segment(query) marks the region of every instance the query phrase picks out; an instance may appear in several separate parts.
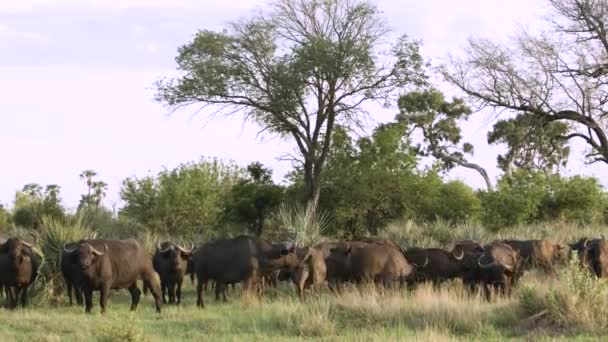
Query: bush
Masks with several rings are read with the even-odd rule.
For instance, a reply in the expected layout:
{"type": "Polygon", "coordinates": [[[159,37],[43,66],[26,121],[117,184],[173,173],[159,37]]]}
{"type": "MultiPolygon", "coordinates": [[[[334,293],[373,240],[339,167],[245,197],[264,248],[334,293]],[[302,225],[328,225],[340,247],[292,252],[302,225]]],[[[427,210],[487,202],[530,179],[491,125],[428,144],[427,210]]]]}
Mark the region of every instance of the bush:
{"type": "Polygon", "coordinates": [[[527,315],[532,316],[542,317],[546,324],[557,326],[568,331],[601,334],[608,333],[608,279],[599,279],[585,268],[581,267],[576,255],[571,260],[568,266],[559,271],[558,279],[553,279],[551,284],[534,282],[526,284],[519,292],[521,307],[527,315]]]}

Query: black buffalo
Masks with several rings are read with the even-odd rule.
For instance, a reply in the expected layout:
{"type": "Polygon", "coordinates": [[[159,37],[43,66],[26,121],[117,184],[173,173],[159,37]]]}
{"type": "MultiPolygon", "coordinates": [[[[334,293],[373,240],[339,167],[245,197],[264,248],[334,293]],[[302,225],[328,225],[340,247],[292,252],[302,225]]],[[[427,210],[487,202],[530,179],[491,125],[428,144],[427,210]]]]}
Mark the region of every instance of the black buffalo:
{"type": "Polygon", "coordinates": [[[423,282],[430,281],[436,285],[447,280],[457,278],[462,278],[467,268],[464,262],[465,251],[461,249],[449,252],[438,248],[408,248],[404,253],[408,261],[417,265],[415,274],[412,280],[415,282],[423,282]]]}
{"type": "Polygon", "coordinates": [[[170,303],[180,304],[181,300],[181,292],[183,280],[188,271],[193,248],[187,249],[180,245],[169,241],[158,243],[153,259],[153,264],[154,268],[160,277],[163,303],[167,303],[166,297],[168,293],[170,303]]]}
{"type": "Polygon", "coordinates": [[[263,239],[247,236],[239,236],[234,238],[221,239],[209,242],[197,249],[193,256],[195,270],[197,278],[197,303],[198,307],[204,307],[203,289],[209,281],[215,281],[215,291],[217,300],[221,293],[225,302],[226,300],[225,288],[228,284],[242,282],[246,291],[252,290],[260,284],[264,275],[268,274],[275,270],[293,268],[299,260],[295,254],[295,245],[288,248],[283,244],[273,244],[263,239]]]}
{"type": "Polygon", "coordinates": [[[18,297],[21,296],[21,305],[25,307],[27,304],[27,299],[28,289],[37,277],[41,262],[41,258],[33,249],[37,237],[33,236],[35,240],[33,244],[27,242],[19,238],[10,238],[0,245],[0,287],[4,287],[8,301],[8,307],[12,309],[17,307],[18,297]]]}
{"type": "Polygon", "coordinates": [[[85,312],[90,313],[92,306],[92,291],[100,291],[100,304],[102,314],[106,309],[108,294],[111,289],[128,289],[131,295],[131,310],[135,310],[139,301],[141,292],[137,286],[137,281],[140,277],[151,291],[155,299],[156,311],[160,313],[161,309],[161,300],[160,279],[154,269],[150,258],[140,244],[135,239],[121,240],[92,239],[94,240],[79,241],[71,247],[64,245],[64,251],[72,263],[80,266],[74,268],[75,273],[74,278],[78,281],[77,285],[83,289],[85,304],[85,312]]]}
{"type": "MultiPolygon", "coordinates": [[[[65,248],[62,251],[60,258],[60,270],[65,283],[67,297],[68,295],[69,305],[73,305],[73,296],[75,297],[78,305],[83,305],[83,300],[82,289],[78,286],[79,282],[75,277],[78,275],[78,270],[80,266],[74,260],[74,258],[70,258],[70,253],[67,253],[65,248]]],[[[73,248],[75,245],[86,240],[82,239],[78,242],[64,244],[64,247],[73,248]]],[[[89,239],[95,239],[97,235],[97,232],[95,232],[89,236],[89,239]]]]}

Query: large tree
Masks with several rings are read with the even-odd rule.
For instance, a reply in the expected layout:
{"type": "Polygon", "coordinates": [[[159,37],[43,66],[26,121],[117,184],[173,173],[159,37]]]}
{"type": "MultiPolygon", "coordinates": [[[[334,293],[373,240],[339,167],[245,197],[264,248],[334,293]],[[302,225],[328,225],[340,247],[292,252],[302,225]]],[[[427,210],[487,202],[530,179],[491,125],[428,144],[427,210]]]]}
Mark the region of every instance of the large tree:
{"type": "Polygon", "coordinates": [[[474,170],[481,175],[485,182],[488,190],[492,190],[492,184],[486,170],[481,166],[466,159],[466,154],[473,155],[473,145],[467,142],[461,142],[462,138],[460,124],[462,120],[466,120],[471,113],[471,109],[466,105],[462,99],[455,98],[451,101],[446,101],[445,96],[439,90],[431,88],[427,90],[411,92],[402,96],[399,100],[400,113],[395,117],[398,121],[406,123],[410,134],[418,131],[422,132],[423,143],[418,145],[416,149],[421,156],[432,156],[439,162],[442,169],[449,170],[457,166],[468,168],[474,170]]]}
{"type": "Polygon", "coordinates": [[[301,164],[304,171],[306,197],[310,200],[318,200],[321,173],[330,147],[332,132],[337,124],[348,126],[361,124],[364,101],[382,101],[387,105],[392,102],[391,95],[409,85],[417,85],[427,81],[423,71],[424,64],[419,53],[419,43],[402,36],[391,45],[385,44],[389,31],[380,12],[373,3],[361,0],[273,0],[270,12],[244,21],[230,24],[226,30],[219,32],[204,30],[197,33],[193,41],[180,48],[176,61],[183,74],[179,78],[167,81],[159,81],[156,99],[174,109],[193,104],[212,105],[220,112],[230,114],[241,113],[258,124],[266,131],[294,139],[299,156],[289,155],[287,159],[301,164]]]}
{"type": "Polygon", "coordinates": [[[590,147],[586,156],[589,163],[600,162],[608,163],[608,138],[606,134],[606,105],[608,101],[608,31],[608,3],[604,0],[547,0],[553,12],[546,32],[535,34],[525,31],[517,36],[514,44],[502,45],[487,39],[470,39],[465,58],[454,60],[451,66],[443,70],[448,80],[476,100],[482,107],[487,106],[502,110],[533,115],[542,123],[560,122],[569,123],[570,130],[560,137],[565,140],[581,139],[590,147]]]}

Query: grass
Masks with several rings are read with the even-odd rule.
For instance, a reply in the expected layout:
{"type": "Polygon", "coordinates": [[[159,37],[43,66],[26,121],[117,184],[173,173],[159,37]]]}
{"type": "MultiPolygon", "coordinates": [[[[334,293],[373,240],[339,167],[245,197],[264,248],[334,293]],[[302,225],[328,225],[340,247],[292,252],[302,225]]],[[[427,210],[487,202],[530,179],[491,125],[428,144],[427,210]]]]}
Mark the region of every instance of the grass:
{"type": "MultiPolygon", "coordinates": [[[[128,310],[129,298],[116,292],[112,295],[106,315],[101,315],[96,301],[92,315],[85,315],[82,308],[45,303],[14,311],[1,311],[0,340],[23,341],[177,341],[202,340],[225,341],[278,341],[311,339],[330,341],[379,341],[405,339],[429,341],[445,341],[530,340],[604,340],[608,333],[605,317],[585,315],[580,321],[601,323],[601,326],[579,325],[558,326],[545,315],[542,321],[532,321],[537,312],[551,310],[575,314],[569,306],[560,311],[546,294],[551,291],[541,286],[551,280],[539,274],[528,274],[522,280],[527,284],[520,287],[512,297],[488,302],[477,295],[465,292],[459,282],[449,283],[437,288],[425,284],[412,291],[397,290],[382,294],[371,288],[356,289],[352,288],[337,296],[324,289],[304,302],[300,302],[288,284],[282,284],[279,289],[270,289],[263,298],[241,296],[239,288],[229,294],[229,303],[216,302],[208,292],[208,306],[199,310],[195,305],[195,293],[188,280],[182,306],[164,306],[161,315],[155,313],[151,296],[144,297],[135,313],[128,310]]],[[[591,310],[597,313],[604,300],[591,310]]]]}

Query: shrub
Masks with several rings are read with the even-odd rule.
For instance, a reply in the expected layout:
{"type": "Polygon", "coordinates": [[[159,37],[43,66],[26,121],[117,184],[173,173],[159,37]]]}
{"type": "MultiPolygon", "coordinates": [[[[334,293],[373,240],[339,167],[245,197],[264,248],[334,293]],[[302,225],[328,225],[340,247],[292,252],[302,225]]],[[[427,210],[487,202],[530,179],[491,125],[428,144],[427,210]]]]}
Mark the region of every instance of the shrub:
{"type": "Polygon", "coordinates": [[[541,316],[549,324],[554,325],[572,332],[601,333],[606,333],[608,326],[608,279],[598,279],[585,268],[581,267],[576,255],[571,260],[568,266],[559,271],[558,279],[553,279],[550,285],[546,281],[540,282],[530,282],[523,286],[519,293],[521,306],[526,314],[532,316],[541,316]]]}

